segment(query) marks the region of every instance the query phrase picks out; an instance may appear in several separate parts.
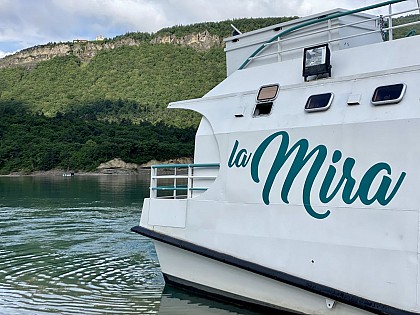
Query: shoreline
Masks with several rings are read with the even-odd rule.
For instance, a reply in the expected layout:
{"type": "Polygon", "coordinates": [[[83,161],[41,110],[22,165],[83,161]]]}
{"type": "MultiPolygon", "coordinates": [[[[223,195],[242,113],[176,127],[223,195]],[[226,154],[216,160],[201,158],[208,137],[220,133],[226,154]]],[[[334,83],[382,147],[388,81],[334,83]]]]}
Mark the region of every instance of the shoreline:
{"type": "Polygon", "coordinates": [[[181,158],[177,158],[164,161],[152,160],[143,164],[127,163],[119,158],[115,158],[99,165],[96,171],[89,172],[87,171],[79,171],[56,169],[45,171],[36,171],[28,173],[23,171],[14,172],[7,174],[0,174],[0,177],[9,177],[32,176],[60,176],[64,177],[83,176],[119,175],[141,175],[146,172],[150,173],[150,169],[152,165],[163,164],[188,164],[193,163],[193,158],[183,157],[181,158]],[[75,174],[72,176],[63,176],[69,173],[75,174]]]}
{"type": "Polygon", "coordinates": [[[118,175],[116,176],[125,175],[141,175],[145,173],[150,173],[150,167],[140,169],[136,170],[126,169],[117,169],[102,171],[88,172],[84,171],[76,172],[69,172],[62,170],[37,171],[29,173],[21,172],[13,172],[9,174],[0,174],[0,177],[23,177],[28,176],[26,177],[35,176],[33,177],[50,176],[70,177],[79,176],[103,176],[118,175]],[[72,173],[75,175],[69,176],[63,176],[68,173],[72,173]]]}

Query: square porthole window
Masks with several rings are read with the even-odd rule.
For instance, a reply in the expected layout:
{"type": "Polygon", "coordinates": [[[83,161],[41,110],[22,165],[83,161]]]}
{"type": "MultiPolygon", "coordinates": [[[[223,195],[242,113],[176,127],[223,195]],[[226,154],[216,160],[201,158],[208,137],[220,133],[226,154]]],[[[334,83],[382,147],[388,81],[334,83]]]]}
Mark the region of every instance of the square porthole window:
{"type": "Polygon", "coordinates": [[[278,84],[274,84],[272,85],[262,86],[259,90],[258,94],[257,95],[257,102],[263,102],[270,101],[274,100],[277,96],[279,90],[279,86],[278,84]]]}
{"type": "Polygon", "coordinates": [[[328,109],[331,105],[333,98],[333,93],[325,93],[323,94],[319,94],[310,96],[307,101],[305,107],[305,111],[310,112],[320,111],[324,111],[328,109]]]}
{"type": "Polygon", "coordinates": [[[395,104],[400,102],[404,96],[406,89],[406,85],[402,83],[401,83],[399,84],[398,84],[383,86],[376,88],[371,100],[371,103],[374,105],[395,104]]]}

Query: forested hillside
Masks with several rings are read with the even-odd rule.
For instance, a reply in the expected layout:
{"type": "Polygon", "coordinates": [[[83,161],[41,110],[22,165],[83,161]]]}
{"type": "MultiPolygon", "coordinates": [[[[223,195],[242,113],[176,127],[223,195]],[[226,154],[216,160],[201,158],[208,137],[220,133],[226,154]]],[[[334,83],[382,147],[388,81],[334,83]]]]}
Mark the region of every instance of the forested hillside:
{"type": "MultiPolygon", "coordinates": [[[[153,159],[162,160],[193,155],[195,131],[200,118],[198,114],[188,111],[167,109],[167,103],[174,101],[200,97],[225,78],[225,59],[221,41],[205,50],[199,50],[185,45],[161,44],[156,40],[165,36],[183,36],[205,32],[221,37],[228,36],[231,31],[230,23],[234,23],[245,32],[283,21],[289,18],[268,19],[245,19],[215,23],[205,23],[164,29],[155,34],[131,33],[106,40],[103,44],[128,38],[137,40],[139,45],[100,50],[88,63],[74,53],[38,63],[34,68],[14,67],[0,69],[0,174],[6,174],[17,171],[28,173],[35,171],[55,169],[93,171],[100,163],[119,157],[125,161],[141,164],[153,159]]],[[[31,53],[35,53],[37,49],[30,49],[31,53]]],[[[51,43],[44,46],[53,46],[57,44],[51,43]]]]}
{"type": "Polygon", "coordinates": [[[26,105],[28,110],[34,113],[42,113],[48,117],[71,112],[75,112],[102,120],[115,121],[128,120],[135,123],[146,121],[153,123],[161,122],[173,126],[197,126],[199,116],[180,111],[170,111],[166,109],[167,104],[172,101],[200,97],[225,78],[225,59],[221,39],[232,31],[229,23],[234,23],[246,31],[284,21],[291,18],[268,18],[264,19],[244,19],[214,23],[203,23],[186,26],[177,26],[161,30],[155,34],[139,33],[130,33],[105,41],[102,46],[111,41],[120,41],[125,38],[135,39],[141,43],[137,46],[125,46],[110,50],[102,50],[88,62],[84,62],[73,54],[55,58],[38,64],[34,69],[29,70],[23,67],[14,67],[0,70],[0,101],[17,101],[26,105]],[[151,41],[167,36],[176,36],[180,38],[189,34],[199,34],[202,31],[220,37],[219,43],[202,52],[187,46],[164,44],[152,44],[151,41]]]}
{"type": "Polygon", "coordinates": [[[137,123],[144,121],[155,123],[162,121],[171,126],[196,126],[198,119],[190,113],[170,112],[165,108],[169,102],[190,98],[200,97],[224,78],[225,74],[223,50],[218,47],[205,52],[198,52],[190,48],[171,45],[151,45],[146,43],[137,47],[123,47],[108,51],[101,52],[88,63],[82,63],[76,56],[57,57],[48,61],[39,63],[35,69],[29,71],[22,68],[16,68],[0,70],[0,101],[17,101],[25,105],[32,113],[42,113],[48,117],[53,117],[58,114],[77,113],[82,119],[87,116],[91,120],[94,116],[99,120],[118,121],[127,120],[137,123]]]}

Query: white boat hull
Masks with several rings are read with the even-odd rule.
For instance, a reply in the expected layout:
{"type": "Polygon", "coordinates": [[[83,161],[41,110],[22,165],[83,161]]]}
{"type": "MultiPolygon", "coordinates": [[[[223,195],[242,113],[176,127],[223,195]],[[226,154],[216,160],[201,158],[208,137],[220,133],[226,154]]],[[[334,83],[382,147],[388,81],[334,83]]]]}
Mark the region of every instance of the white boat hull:
{"type": "Polygon", "coordinates": [[[305,314],[372,314],[368,312],[298,288],[280,282],[237,267],[208,258],[155,240],[155,245],[163,273],[167,281],[172,282],[229,298],[272,308],[282,309],[305,314]]]}

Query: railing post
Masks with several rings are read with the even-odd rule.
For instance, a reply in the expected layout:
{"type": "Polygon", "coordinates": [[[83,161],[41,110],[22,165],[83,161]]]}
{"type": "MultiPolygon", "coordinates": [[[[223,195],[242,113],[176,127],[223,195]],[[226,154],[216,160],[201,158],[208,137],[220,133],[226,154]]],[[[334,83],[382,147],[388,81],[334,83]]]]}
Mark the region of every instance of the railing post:
{"type": "Polygon", "coordinates": [[[392,14],[392,6],[390,3],[389,8],[389,16],[388,20],[389,26],[388,24],[389,30],[389,41],[392,41],[393,39],[393,31],[392,14]]]}
{"type": "Polygon", "coordinates": [[[174,171],[174,180],[173,184],[174,188],[173,193],[173,198],[176,199],[177,199],[177,169],[175,166],[174,171]]]}
{"type": "Polygon", "coordinates": [[[187,182],[188,180],[187,187],[187,199],[192,197],[193,190],[191,189],[193,185],[193,181],[192,174],[193,174],[192,169],[192,165],[188,165],[188,177],[187,182]]]}
{"type": "Polygon", "coordinates": [[[157,187],[157,168],[155,168],[151,167],[151,173],[150,188],[150,198],[155,199],[157,198],[157,190],[154,190],[153,187],[157,187]]]}
{"type": "Polygon", "coordinates": [[[332,38],[331,30],[332,24],[331,19],[330,19],[327,21],[328,25],[328,42],[330,45],[332,38]]]}
{"type": "Polygon", "coordinates": [[[277,46],[278,54],[277,52],[278,58],[278,62],[281,62],[282,60],[281,51],[282,47],[281,49],[281,42],[279,37],[277,40],[277,46]]]}

